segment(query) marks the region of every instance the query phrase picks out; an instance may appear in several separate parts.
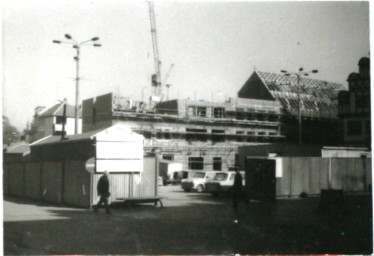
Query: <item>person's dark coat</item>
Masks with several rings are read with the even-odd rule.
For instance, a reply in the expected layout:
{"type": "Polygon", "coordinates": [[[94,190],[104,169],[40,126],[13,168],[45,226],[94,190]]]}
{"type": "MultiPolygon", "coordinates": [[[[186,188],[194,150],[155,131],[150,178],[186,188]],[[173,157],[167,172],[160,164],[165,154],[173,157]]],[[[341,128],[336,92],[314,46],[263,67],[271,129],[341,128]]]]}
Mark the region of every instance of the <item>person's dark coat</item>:
{"type": "Polygon", "coordinates": [[[102,175],[99,180],[97,185],[97,189],[98,195],[108,197],[110,196],[109,187],[109,180],[107,176],[106,175],[102,175]]]}
{"type": "Polygon", "coordinates": [[[238,171],[235,176],[234,183],[232,187],[232,191],[234,196],[239,197],[241,195],[243,187],[242,180],[243,180],[242,176],[238,171]]]}

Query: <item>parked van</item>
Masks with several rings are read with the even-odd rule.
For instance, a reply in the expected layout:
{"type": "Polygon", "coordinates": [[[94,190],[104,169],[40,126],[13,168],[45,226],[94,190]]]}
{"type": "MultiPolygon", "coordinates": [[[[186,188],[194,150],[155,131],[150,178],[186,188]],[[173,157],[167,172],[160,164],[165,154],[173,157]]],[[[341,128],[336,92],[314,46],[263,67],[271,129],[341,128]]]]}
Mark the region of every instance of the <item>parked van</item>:
{"type": "Polygon", "coordinates": [[[160,160],[159,165],[159,176],[162,177],[163,183],[163,185],[180,183],[182,179],[184,174],[183,175],[182,163],[166,160],[160,160]]]}
{"type": "MultiPolygon", "coordinates": [[[[217,196],[221,194],[222,193],[227,193],[232,186],[233,186],[236,173],[232,171],[223,171],[221,172],[217,172],[213,179],[205,183],[205,192],[211,193],[212,195],[217,196]]],[[[244,189],[245,183],[245,173],[244,171],[240,171],[241,174],[243,179],[242,178],[243,187],[244,189]]]]}
{"type": "Polygon", "coordinates": [[[191,178],[183,179],[181,183],[181,186],[184,191],[187,192],[194,190],[200,193],[204,191],[205,189],[205,183],[209,180],[213,179],[217,172],[215,171],[197,171],[193,173],[191,178]]]}

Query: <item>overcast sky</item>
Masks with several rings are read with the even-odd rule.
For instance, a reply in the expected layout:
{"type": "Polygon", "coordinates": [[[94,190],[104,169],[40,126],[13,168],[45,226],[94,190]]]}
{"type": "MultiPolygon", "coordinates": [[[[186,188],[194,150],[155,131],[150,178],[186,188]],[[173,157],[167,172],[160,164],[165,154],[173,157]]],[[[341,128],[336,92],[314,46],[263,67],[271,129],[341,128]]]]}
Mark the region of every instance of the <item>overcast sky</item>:
{"type": "MultiPolygon", "coordinates": [[[[318,69],[319,73],[312,77],[347,85],[346,80],[349,73],[358,71],[357,63],[362,56],[369,56],[369,8],[367,2],[200,2],[155,2],[156,21],[159,45],[159,53],[162,63],[162,77],[166,74],[170,66],[174,65],[167,82],[171,84],[170,97],[223,101],[225,97],[236,97],[237,92],[255,69],[278,73],[282,69],[296,71],[302,66],[305,70],[318,69]]],[[[75,63],[73,59],[76,51],[69,45],[52,44],[53,39],[63,39],[67,32],[80,42],[96,36],[100,37],[101,48],[86,46],[82,48],[80,73],[82,78],[80,85],[81,100],[111,92],[139,99],[149,97],[151,92],[150,77],[154,69],[148,5],[145,1],[94,1],[64,1],[6,1],[3,6],[3,114],[9,117],[11,123],[21,130],[25,129],[27,121],[31,121],[36,106],[49,107],[66,97],[70,105],[75,103],[75,63]]]]}

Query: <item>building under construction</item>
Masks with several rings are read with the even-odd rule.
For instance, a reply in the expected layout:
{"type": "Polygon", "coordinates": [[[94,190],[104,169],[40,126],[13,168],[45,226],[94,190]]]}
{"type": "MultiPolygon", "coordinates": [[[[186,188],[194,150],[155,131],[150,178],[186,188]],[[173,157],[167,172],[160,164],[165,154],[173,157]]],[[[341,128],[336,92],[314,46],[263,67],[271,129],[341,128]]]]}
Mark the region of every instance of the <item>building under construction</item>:
{"type": "Polygon", "coordinates": [[[203,101],[181,100],[171,100],[158,103],[152,111],[147,108],[143,102],[135,102],[127,98],[106,94],[93,99],[83,100],[83,131],[85,132],[109,126],[118,122],[125,124],[134,131],[142,134],[145,138],[145,151],[159,152],[162,159],[171,160],[182,163],[185,170],[224,170],[235,163],[237,155],[238,146],[277,142],[283,141],[280,128],[281,106],[278,101],[248,99],[230,99],[226,102],[218,103],[203,101]]]}
{"type": "Polygon", "coordinates": [[[296,143],[300,130],[303,144],[337,145],[341,143],[339,136],[338,101],[338,92],[347,90],[342,84],[304,77],[291,76],[280,74],[258,71],[254,71],[253,73],[238,92],[238,97],[243,98],[278,101],[281,105],[282,111],[282,116],[281,120],[282,126],[282,135],[286,136],[288,142],[296,143]],[[302,129],[298,130],[298,121],[302,129]]]}
{"type": "Polygon", "coordinates": [[[312,79],[301,79],[300,91],[292,79],[277,74],[255,71],[239,91],[238,98],[231,98],[224,102],[215,102],[175,99],[156,103],[154,108],[149,108],[155,103],[145,103],[116,95],[108,94],[89,99],[83,101],[82,119],[84,132],[111,126],[119,121],[145,137],[145,151],[159,152],[161,159],[170,160],[182,163],[185,170],[224,170],[237,163],[237,155],[239,146],[269,143],[280,143],[289,142],[297,132],[293,130],[298,110],[298,99],[300,99],[301,112],[304,124],[304,129],[310,140],[317,144],[324,144],[324,138],[328,138],[337,133],[331,125],[338,125],[336,100],[337,92],[343,89],[343,85],[312,79]]]}

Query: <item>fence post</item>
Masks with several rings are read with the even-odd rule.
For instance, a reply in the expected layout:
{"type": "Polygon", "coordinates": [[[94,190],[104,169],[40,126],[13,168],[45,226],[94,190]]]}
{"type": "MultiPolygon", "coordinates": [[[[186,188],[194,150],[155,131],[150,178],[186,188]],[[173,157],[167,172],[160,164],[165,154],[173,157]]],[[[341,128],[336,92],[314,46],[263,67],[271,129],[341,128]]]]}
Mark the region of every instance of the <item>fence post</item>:
{"type": "Polygon", "coordinates": [[[363,180],[364,188],[364,192],[367,192],[368,188],[367,187],[366,169],[366,155],[361,155],[362,162],[363,166],[363,173],[364,171],[363,180]]]}
{"type": "Polygon", "coordinates": [[[332,187],[332,159],[333,158],[329,157],[329,163],[328,178],[328,189],[331,189],[332,187]]]}

